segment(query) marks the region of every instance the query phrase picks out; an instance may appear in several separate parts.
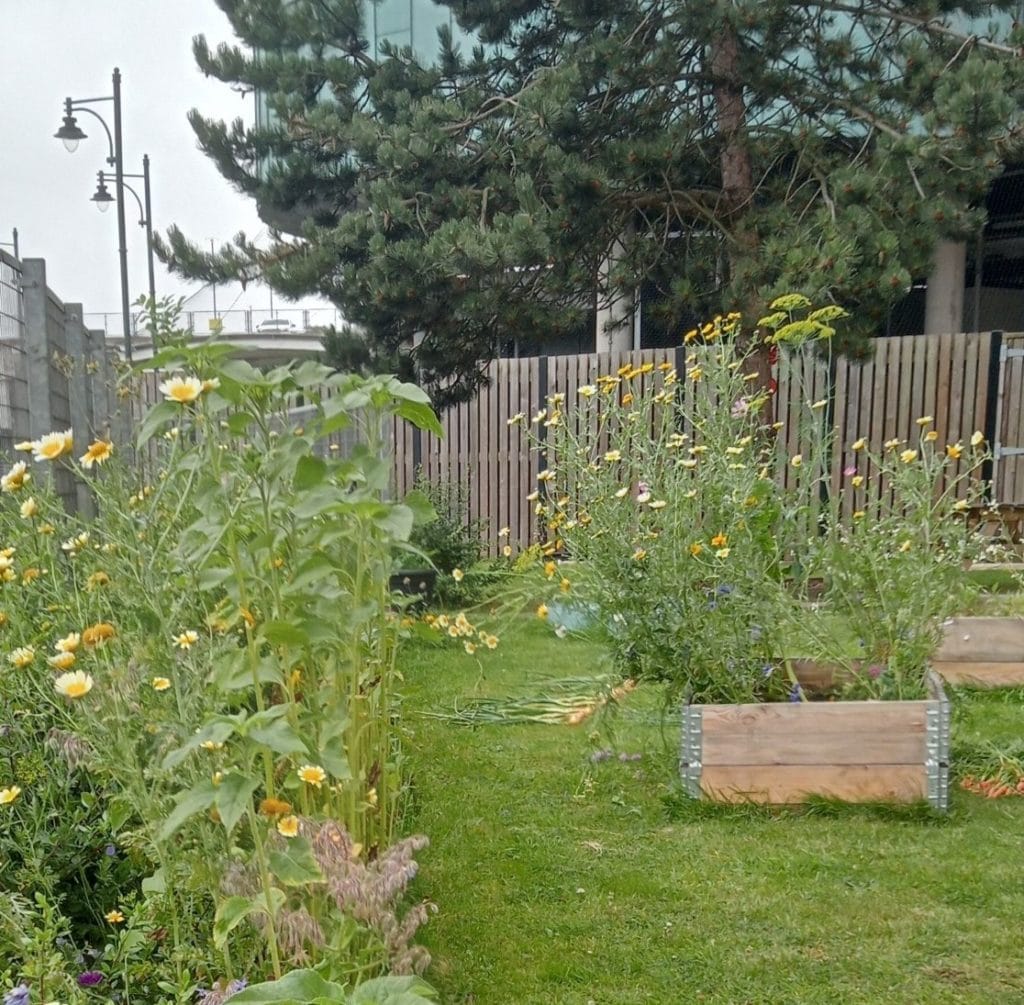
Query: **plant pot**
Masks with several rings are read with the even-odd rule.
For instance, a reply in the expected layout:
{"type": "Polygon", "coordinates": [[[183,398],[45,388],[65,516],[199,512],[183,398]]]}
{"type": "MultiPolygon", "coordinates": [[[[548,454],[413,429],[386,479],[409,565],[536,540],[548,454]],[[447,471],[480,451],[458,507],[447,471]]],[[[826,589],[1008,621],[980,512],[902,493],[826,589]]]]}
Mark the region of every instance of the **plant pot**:
{"type": "Polygon", "coordinates": [[[408,596],[419,595],[425,599],[433,595],[436,585],[437,570],[403,570],[393,573],[388,581],[391,592],[408,596]]]}
{"type": "Polygon", "coordinates": [[[1024,686],[1024,617],[956,617],[944,623],[944,637],[932,664],[935,671],[949,684],[988,688],[1012,686],[1024,686]]]}
{"type": "MultiPolygon", "coordinates": [[[[723,705],[690,704],[684,707],[680,771],[689,795],[721,802],[796,805],[811,797],[833,798],[849,802],[909,803],[925,800],[937,810],[947,810],[950,708],[938,676],[929,675],[929,699],[910,701],[836,701],[723,705]]],[[[811,689],[817,682],[796,667],[797,677],[811,689]]],[[[831,676],[831,667],[817,674],[831,676]]]]}

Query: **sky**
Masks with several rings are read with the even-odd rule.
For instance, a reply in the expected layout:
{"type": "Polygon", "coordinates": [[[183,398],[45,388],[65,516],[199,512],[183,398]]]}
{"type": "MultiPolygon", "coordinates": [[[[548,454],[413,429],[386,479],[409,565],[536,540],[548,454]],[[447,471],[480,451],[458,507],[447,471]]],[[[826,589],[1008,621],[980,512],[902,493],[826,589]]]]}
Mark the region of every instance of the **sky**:
{"type": "MultiPolygon", "coordinates": [[[[11,228],[18,228],[21,256],[46,259],[48,285],[63,301],[82,302],[86,314],[121,311],[116,211],[100,213],[91,201],[100,168],[106,170],[107,142],[101,124],[87,114],[78,115],[78,125],[89,135],[71,155],[53,135],[62,123],[64,97],[87,98],[111,95],[113,67],[121,69],[125,172],[142,174],[142,155],[149,154],[154,231],[163,233],[172,222],[197,242],[228,241],[240,230],[251,237],[266,233],[252,200],[233,189],[199,148],[185,115],[194,106],[208,117],[253,123],[254,99],[200,73],[191,53],[192,36],[204,33],[211,45],[233,39],[229,23],[213,0],[0,0],[0,242],[11,242],[11,228]]],[[[147,291],[146,242],[136,202],[129,193],[126,214],[130,302],[147,291]]],[[[202,310],[212,306],[211,290],[168,274],[156,261],[156,295],[198,295],[188,304],[202,310]]],[[[217,306],[269,310],[270,296],[265,286],[220,288],[217,306]]],[[[113,126],[111,102],[90,105],[113,126]]],[[[142,196],[142,179],[128,180],[142,196]]]]}

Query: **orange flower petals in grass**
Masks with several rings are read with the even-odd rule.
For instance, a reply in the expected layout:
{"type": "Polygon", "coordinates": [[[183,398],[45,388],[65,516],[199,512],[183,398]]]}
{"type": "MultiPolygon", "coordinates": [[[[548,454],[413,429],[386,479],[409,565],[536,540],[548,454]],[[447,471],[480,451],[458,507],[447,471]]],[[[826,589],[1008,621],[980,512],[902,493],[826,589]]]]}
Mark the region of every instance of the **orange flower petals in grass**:
{"type": "Polygon", "coordinates": [[[73,435],[71,429],[63,432],[54,432],[46,434],[33,444],[33,456],[36,461],[54,461],[65,455],[70,454],[73,450],[73,435]]]}
{"type": "Polygon", "coordinates": [[[95,464],[102,464],[112,456],[113,452],[113,446],[111,442],[102,440],[97,440],[90,445],[85,453],[80,458],[80,462],[83,467],[90,470],[95,464]]]}
{"type": "Polygon", "coordinates": [[[81,639],[83,645],[87,648],[93,648],[101,645],[110,639],[116,637],[116,630],[112,624],[105,622],[99,622],[87,628],[82,632],[81,639]]]}
{"type": "Polygon", "coordinates": [[[174,377],[159,384],[158,389],[166,400],[180,404],[188,404],[194,402],[204,390],[202,381],[196,377],[174,377]]]}
{"type": "Polygon", "coordinates": [[[54,682],[55,690],[60,694],[71,699],[76,699],[84,696],[92,689],[94,682],[92,676],[80,670],[62,674],[54,682]]]}
{"type": "Polygon", "coordinates": [[[290,813],[292,809],[291,804],[283,800],[270,797],[263,799],[259,805],[259,813],[264,816],[271,817],[281,816],[290,813]]]}

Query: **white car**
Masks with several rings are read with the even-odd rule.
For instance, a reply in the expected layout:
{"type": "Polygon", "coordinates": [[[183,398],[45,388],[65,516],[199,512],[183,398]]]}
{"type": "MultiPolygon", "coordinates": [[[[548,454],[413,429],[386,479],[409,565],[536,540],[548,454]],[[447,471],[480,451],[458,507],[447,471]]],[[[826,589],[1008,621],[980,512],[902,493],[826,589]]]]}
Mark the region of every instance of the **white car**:
{"type": "Polygon", "coordinates": [[[259,322],[256,326],[255,331],[260,334],[267,333],[278,333],[295,331],[296,327],[292,321],[284,318],[272,318],[259,322]]]}

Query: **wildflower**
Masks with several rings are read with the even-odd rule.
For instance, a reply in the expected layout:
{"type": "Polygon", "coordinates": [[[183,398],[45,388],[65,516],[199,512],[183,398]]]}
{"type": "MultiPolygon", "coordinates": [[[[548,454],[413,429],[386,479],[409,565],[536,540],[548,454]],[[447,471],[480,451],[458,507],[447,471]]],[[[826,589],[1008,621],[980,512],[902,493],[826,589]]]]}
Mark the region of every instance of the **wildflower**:
{"type": "Polygon", "coordinates": [[[494,635],[487,635],[483,640],[488,649],[492,650],[496,649],[499,643],[498,637],[494,635]]]}
{"type": "Polygon", "coordinates": [[[894,450],[899,446],[901,441],[897,438],[892,438],[884,443],[884,447],[887,449],[894,450]]]}
{"type": "Polygon", "coordinates": [[[547,606],[543,603],[542,603],[537,606],[536,611],[536,616],[543,620],[547,618],[549,611],[547,606]]]}
{"type": "Polygon", "coordinates": [[[862,519],[865,515],[865,511],[861,510],[853,511],[852,517],[856,520],[862,519]]]}
{"type": "Polygon", "coordinates": [[[13,988],[3,996],[3,1005],[29,1005],[30,999],[30,987],[23,983],[13,988]]]}
{"type": "Polygon", "coordinates": [[[193,630],[187,630],[173,638],[175,645],[182,650],[188,650],[199,641],[199,634],[193,630]]]}
{"type": "Polygon", "coordinates": [[[935,430],[929,430],[924,436],[923,438],[925,442],[935,442],[938,438],[938,432],[935,430]]]}
{"type": "Polygon", "coordinates": [[[81,640],[83,645],[88,648],[95,647],[101,645],[108,640],[116,636],[116,632],[112,624],[105,622],[99,622],[85,629],[82,633],[81,640]]]}
{"type": "Polygon", "coordinates": [[[27,469],[27,464],[24,462],[18,462],[12,466],[11,470],[0,479],[0,491],[7,492],[14,492],[22,488],[27,482],[31,480],[31,476],[27,469]]]}
{"type": "Polygon", "coordinates": [[[452,571],[452,576],[456,583],[461,583],[464,578],[464,573],[461,569],[457,568],[452,571]]]}
{"type": "Polygon", "coordinates": [[[75,653],[78,649],[81,643],[81,637],[79,633],[73,632],[63,638],[58,640],[55,644],[54,648],[59,652],[64,653],[68,652],[75,653]]]}
{"type": "Polygon", "coordinates": [[[912,542],[908,539],[902,542],[899,547],[899,552],[904,553],[910,551],[912,546],[912,542]]]}
{"type": "Polygon", "coordinates": [[[202,381],[195,377],[175,377],[161,383],[157,388],[167,401],[175,402],[179,404],[187,404],[196,400],[203,391],[202,381]]]}
{"type": "Polygon", "coordinates": [[[592,385],[584,385],[578,389],[577,393],[586,399],[594,396],[597,392],[596,386],[592,385]]]}
{"type": "Polygon", "coordinates": [[[121,911],[117,909],[113,909],[105,914],[104,917],[108,923],[116,925],[124,922],[125,917],[121,911]]]}
{"type": "Polygon", "coordinates": [[[86,590],[92,590],[100,586],[106,585],[111,581],[109,576],[105,571],[99,570],[92,574],[87,578],[86,585],[86,590]]]}
{"type": "Polygon", "coordinates": [[[506,421],[507,426],[511,426],[521,424],[526,417],[524,412],[518,412],[506,421]]]}
{"type": "Polygon", "coordinates": [[[498,532],[498,538],[500,539],[507,538],[510,533],[510,528],[507,526],[501,528],[498,532]]]}
{"type": "Polygon", "coordinates": [[[794,683],[791,688],[788,694],[788,701],[792,703],[797,703],[801,701],[803,697],[802,689],[799,683],[794,683]]]}
{"type": "Polygon", "coordinates": [[[549,560],[544,565],[544,572],[547,579],[552,579],[557,571],[557,563],[549,560]]]}
{"type": "Polygon", "coordinates": [[[552,481],[556,477],[555,472],[550,469],[546,469],[538,473],[537,480],[543,482],[552,481]]]}
{"type": "Polygon", "coordinates": [[[689,547],[689,553],[695,557],[701,554],[703,550],[703,545],[699,542],[692,542],[689,547]]]}
{"type": "Polygon", "coordinates": [[[271,797],[263,799],[259,805],[259,813],[267,817],[282,816],[291,812],[292,808],[291,804],[285,801],[271,797]]]}
{"type": "Polygon", "coordinates": [[[469,641],[464,641],[464,649],[467,654],[472,655],[476,652],[476,646],[473,642],[469,641]]]}
{"type": "Polygon", "coordinates": [[[647,557],[647,553],[645,549],[641,548],[637,548],[634,552],[632,556],[633,560],[638,561],[643,561],[647,557]]]}
{"type": "Polygon", "coordinates": [[[111,457],[113,452],[113,445],[110,441],[96,440],[88,447],[87,452],[80,457],[80,462],[83,467],[90,470],[94,464],[101,464],[111,457]]]}
{"type": "Polygon", "coordinates": [[[537,424],[541,422],[546,418],[547,414],[547,408],[542,408],[533,416],[531,420],[532,424],[537,424]]]}
{"type": "Polygon", "coordinates": [[[205,740],[200,742],[199,746],[203,749],[209,751],[214,751],[224,749],[224,743],[210,740],[205,740]]]}
{"type": "Polygon", "coordinates": [[[856,452],[865,449],[866,445],[866,439],[862,437],[854,441],[850,448],[856,452]]]}
{"type": "Polygon", "coordinates": [[[687,377],[694,382],[699,382],[703,375],[703,370],[699,366],[695,366],[687,371],[687,377]]]}
{"type": "Polygon", "coordinates": [[[668,504],[666,500],[654,500],[649,503],[649,508],[653,510],[659,510],[665,508],[668,504]]]}
{"type": "Polygon", "coordinates": [[[35,447],[34,442],[29,440],[21,441],[14,445],[13,449],[20,452],[32,453],[35,447]]]}
{"type": "Polygon", "coordinates": [[[151,685],[154,690],[160,692],[167,690],[171,687],[171,682],[168,678],[160,676],[152,678],[151,685]]]}
{"type": "Polygon", "coordinates": [[[327,776],[325,770],[321,767],[316,765],[304,764],[296,771],[300,780],[319,789],[327,776]]]}
{"type": "Polygon", "coordinates": [[[827,399],[819,399],[810,405],[811,410],[820,410],[824,408],[827,404],[827,399]]]}
{"type": "Polygon", "coordinates": [[[716,548],[724,546],[727,544],[728,539],[726,534],[720,532],[711,539],[711,545],[716,548]]]}
{"type": "Polygon", "coordinates": [[[54,533],[56,528],[51,524],[47,523],[42,523],[37,529],[38,533],[42,535],[51,535],[54,533]]]}
{"type": "Polygon", "coordinates": [[[98,985],[103,981],[104,975],[98,971],[86,971],[78,975],[77,980],[78,985],[84,987],[89,987],[98,985]]]}
{"type": "Polygon", "coordinates": [[[725,453],[728,455],[733,456],[741,455],[743,452],[743,448],[739,446],[730,446],[725,449],[725,453]]]}
{"type": "Polygon", "coordinates": [[[49,657],[47,661],[50,666],[59,670],[68,670],[73,666],[76,661],[76,655],[72,652],[61,652],[56,655],[49,657]]]}
{"type": "Polygon", "coordinates": [[[627,393],[622,396],[621,401],[622,406],[628,406],[633,403],[634,399],[632,393],[627,393]]]}
{"type": "Polygon", "coordinates": [[[946,456],[955,460],[961,457],[963,450],[962,446],[959,442],[954,444],[947,444],[946,448],[946,456]]]}
{"type": "Polygon", "coordinates": [[[30,497],[23,502],[20,507],[20,516],[25,519],[30,519],[38,513],[38,505],[34,497],[30,497]]]}
{"type": "Polygon", "coordinates": [[[46,434],[33,444],[34,459],[38,461],[44,460],[53,461],[73,451],[73,434],[70,429],[63,432],[54,432],[46,434]]]}
{"type": "Polygon", "coordinates": [[[968,508],[968,503],[964,500],[957,500],[952,506],[953,511],[958,512],[965,512],[968,508]]]}
{"type": "Polygon", "coordinates": [[[43,573],[43,571],[37,567],[28,567],[22,573],[22,583],[27,585],[40,577],[43,573]]]}
{"type": "Polygon", "coordinates": [[[604,461],[611,463],[617,462],[621,460],[621,451],[614,449],[606,452],[604,456],[604,461]]]}
{"type": "Polygon", "coordinates": [[[980,431],[976,431],[971,435],[970,443],[972,447],[977,447],[981,445],[985,442],[985,435],[980,431]]]}
{"type": "Polygon", "coordinates": [[[209,378],[202,380],[201,389],[203,393],[218,389],[220,386],[219,378],[209,378]]]}
{"type": "Polygon", "coordinates": [[[681,466],[685,468],[691,469],[696,467],[698,463],[697,459],[692,458],[686,459],[676,462],[681,466]]]}
{"type": "Polygon", "coordinates": [[[502,553],[504,557],[510,557],[512,554],[512,547],[507,544],[502,547],[502,553]]]}
{"type": "Polygon", "coordinates": [[[30,646],[17,648],[9,654],[7,658],[9,663],[15,667],[20,669],[28,666],[33,662],[35,655],[34,649],[30,646]]]}
{"type": "Polygon", "coordinates": [[[571,588],[571,584],[570,580],[566,578],[562,578],[559,584],[560,592],[566,594],[570,592],[571,588]]]}
{"type": "Polygon", "coordinates": [[[927,415],[929,416],[923,416],[916,419],[915,422],[918,426],[923,427],[929,425],[934,421],[933,416],[927,415]]]}
{"type": "Polygon", "coordinates": [[[861,486],[864,481],[864,477],[860,475],[855,475],[851,480],[851,484],[856,488],[861,486]]]}
{"type": "Polygon", "coordinates": [[[731,417],[736,418],[746,415],[750,409],[750,404],[748,398],[742,397],[735,401],[731,407],[730,413],[731,417]]]}
{"type": "Polygon", "coordinates": [[[615,498],[621,499],[626,497],[629,493],[629,486],[624,486],[616,491],[614,494],[615,498]]]}
{"type": "Polygon", "coordinates": [[[901,461],[906,464],[910,464],[917,459],[917,451],[914,449],[907,449],[901,452],[900,457],[901,461]]]}
{"type": "Polygon", "coordinates": [[[277,828],[278,833],[287,838],[292,838],[297,836],[299,832],[299,820],[297,816],[293,815],[289,815],[281,818],[277,824],[277,828]]]}
{"type": "Polygon", "coordinates": [[[797,454],[792,457],[790,461],[791,466],[795,468],[799,468],[802,464],[802,454],[797,454]]]}
{"type": "Polygon", "coordinates": [[[716,558],[728,558],[731,549],[727,547],[723,547],[716,550],[715,555],[716,558]]]}
{"type": "Polygon", "coordinates": [[[54,683],[55,690],[60,694],[71,699],[76,699],[82,697],[92,689],[94,681],[91,675],[80,670],[65,673],[58,677],[54,683]]]}
{"type": "Polygon", "coordinates": [[[13,803],[21,793],[22,789],[18,785],[13,785],[0,790],[0,805],[8,805],[13,803]]]}
{"type": "Polygon", "coordinates": [[[527,501],[536,502],[539,498],[539,493],[536,489],[525,496],[527,501]]]}

